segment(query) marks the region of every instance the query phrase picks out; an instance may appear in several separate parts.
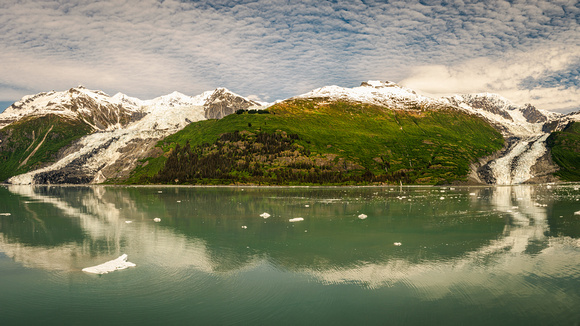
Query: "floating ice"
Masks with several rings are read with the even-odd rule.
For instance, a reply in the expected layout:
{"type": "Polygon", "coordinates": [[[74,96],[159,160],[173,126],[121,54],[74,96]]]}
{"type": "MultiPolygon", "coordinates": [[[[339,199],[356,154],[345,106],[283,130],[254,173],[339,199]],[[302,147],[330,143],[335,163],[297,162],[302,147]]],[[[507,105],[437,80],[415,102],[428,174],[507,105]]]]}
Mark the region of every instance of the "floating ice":
{"type": "Polygon", "coordinates": [[[159,222],[162,220],[159,218],[154,218],[154,220],[153,218],[154,222],[159,222]]]}
{"type": "Polygon", "coordinates": [[[0,216],[9,216],[12,214],[10,213],[0,213],[0,216]]]}
{"type": "Polygon", "coordinates": [[[302,221],[305,219],[301,217],[296,217],[298,218],[293,218],[289,219],[289,222],[295,222],[302,221]]]}
{"type": "Polygon", "coordinates": [[[125,269],[129,267],[135,267],[136,264],[127,261],[128,255],[124,254],[118,258],[104,263],[96,266],[88,267],[81,270],[89,273],[100,274],[105,274],[117,270],[125,269]]]}
{"type": "Polygon", "coordinates": [[[265,219],[269,218],[271,215],[266,212],[265,212],[259,215],[261,216],[259,217],[263,217],[265,219]]]}
{"type": "Polygon", "coordinates": [[[357,217],[360,219],[366,219],[368,216],[365,214],[361,214],[357,217]]]}
{"type": "Polygon", "coordinates": [[[395,242],[394,245],[396,246],[400,246],[403,244],[400,242],[395,242]]]}

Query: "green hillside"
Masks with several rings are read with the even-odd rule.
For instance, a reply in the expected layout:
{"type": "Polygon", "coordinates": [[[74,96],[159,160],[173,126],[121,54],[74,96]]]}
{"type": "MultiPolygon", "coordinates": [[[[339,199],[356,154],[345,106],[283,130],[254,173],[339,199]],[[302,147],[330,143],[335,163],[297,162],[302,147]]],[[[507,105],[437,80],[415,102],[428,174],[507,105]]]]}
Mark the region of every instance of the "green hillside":
{"type": "Polygon", "coordinates": [[[565,181],[580,181],[580,123],[576,122],[572,122],[562,131],[552,133],[547,140],[547,143],[551,150],[552,159],[561,168],[555,174],[565,181]]]}
{"type": "Polygon", "coordinates": [[[470,163],[503,147],[503,137],[482,119],[452,109],[430,110],[392,110],[368,104],[333,102],[323,99],[299,99],[276,104],[265,112],[239,112],[219,120],[211,120],[194,123],[159,143],[165,155],[145,161],[133,174],[127,183],[214,184],[373,184],[379,183],[432,184],[449,183],[466,180],[470,163]]]}
{"type": "Polygon", "coordinates": [[[56,160],[58,152],[64,147],[71,144],[75,140],[91,132],[91,128],[86,124],[77,120],[73,120],[54,115],[48,115],[40,117],[32,117],[24,118],[0,130],[0,181],[6,180],[9,177],[36,169],[47,163],[53,162],[56,160]]]}

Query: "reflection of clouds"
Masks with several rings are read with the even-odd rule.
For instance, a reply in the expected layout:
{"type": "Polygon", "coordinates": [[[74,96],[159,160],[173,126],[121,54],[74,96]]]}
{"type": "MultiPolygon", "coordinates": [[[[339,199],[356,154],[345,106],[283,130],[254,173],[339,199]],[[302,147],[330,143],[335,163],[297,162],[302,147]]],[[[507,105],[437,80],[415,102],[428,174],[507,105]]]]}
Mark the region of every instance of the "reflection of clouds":
{"type": "Polygon", "coordinates": [[[13,259],[28,267],[56,270],[72,271],[99,264],[127,253],[131,261],[139,264],[139,257],[153,258],[157,265],[165,267],[191,267],[208,272],[214,270],[203,242],[186,238],[159,227],[152,220],[144,219],[145,215],[137,210],[137,204],[125,195],[122,200],[124,204],[121,210],[114,203],[108,202],[105,197],[107,190],[103,187],[90,187],[82,196],[79,207],[74,206],[58,197],[49,195],[46,187],[10,186],[9,191],[31,200],[26,205],[33,205],[37,202],[47,203],[57,208],[68,217],[78,219],[80,227],[86,235],[82,244],[71,243],[49,248],[28,246],[6,239],[0,232],[0,250],[13,259]],[[136,223],[126,224],[124,220],[137,220],[136,223]]]}
{"type": "MultiPolygon", "coordinates": [[[[490,301],[499,294],[514,296],[524,296],[534,293],[536,285],[530,284],[525,275],[548,275],[552,277],[568,277],[577,275],[579,267],[577,258],[580,245],[580,240],[567,238],[546,238],[544,234],[548,229],[546,209],[537,205],[533,199],[537,197],[538,187],[533,186],[493,187],[489,199],[495,209],[509,215],[509,222],[506,226],[502,237],[479,249],[456,259],[440,261],[424,261],[416,264],[400,259],[394,259],[384,263],[374,264],[365,264],[352,268],[338,268],[326,270],[302,270],[327,284],[353,283],[373,288],[403,284],[417,292],[422,298],[437,299],[455,293],[471,293],[467,291],[460,291],[464,287],[474,287],[483,289],[482,293],[488,293],[491,297],[466,298],[474,303],[490,301]],[[547,246],[534,255],[526,254],[526,250],[531,242],[544,241],[547,246]]],[[[550,294],[552,300],[562,301],[565,307],[569,305],[564,302],[566,295],[563,290],[554,289],[550,294]]]]}
{"type": "MultiPolygon", "coordinates": [[[[548,229],[546,208],[535,203],[545,189],[533,186],[514,186],[465,190],[476,192],[468,197],[472,202],[471,207],[479,207],[476,201],[491,204],[495,211],[508,218],[502,236],[473,251],[454,258],[423,260],[418,262],[397,258],[371,263],[352,261],[343,266],[330,262],[297,270],[325,284],[355,284],[374,289],[393,286],[405,286],[422,298],[434,300],[459,293],[468,296],[472,289],[479,288],[478,297],[466,297],[472,303],[488,303],[499,295],[514,296],[528,296],[537,290],[527,276],[550,275],[549,279],[576,276],[579,269],[577,257],[580,249],[580,240],[565,238],[548,238],[544,234],[548,229]],[[529,255],[529,246],[541,243],[541,250],[529,255]]],[[[0,250],[25,266],[50,270],[79,271],[84,267],[96,265],[127,253],[130,261],[178,278],[183,277],[191,268],[208,273],[234,273],[257,268],[263,264],[273,264],[269,258],[242,260],[232,268],[232,261],[244,254],[236,251],[226,252],[228,247],[207,246],[203,241],[177,233],[154,222],[146,211],[124,191],[99,186],[86,188],[78,194],[75,202],[63,200],[64,196],[54,194],[45,187],[11,186],[8,190],[32,202],[30,206],[33,210],[36,201],[56,206],[62,214],[79,221],[80,227],[86,236],[82,243],[63,244],[56,247],[32,247],[12,242],[0,233],[0,250]],[[124,220],[134,220],[127,225],[124,220]]],[[[551,300],[562,303],[561,307],[569,307],[564,291],[557,288],[546,295],[551,300]]],[[[282,251],[282,255],[289,263],[280,267],[295,270],[294,260],[302,253],[282,251]]],[[[454,199],[446,199],[443,204],[465,197],[453,195],[454,199]]],[[[403,241],[402,250],[408,244],[403,241]]]]}

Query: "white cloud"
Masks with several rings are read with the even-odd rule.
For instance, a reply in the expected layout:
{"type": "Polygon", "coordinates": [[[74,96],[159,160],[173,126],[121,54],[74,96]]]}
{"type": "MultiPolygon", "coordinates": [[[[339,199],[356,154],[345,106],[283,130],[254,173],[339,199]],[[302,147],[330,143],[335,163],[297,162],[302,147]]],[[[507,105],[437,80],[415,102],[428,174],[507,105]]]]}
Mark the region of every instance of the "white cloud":
{"type": "MultiPolygon", "coordinates": [[[[567,44],[579,44],[580,32],[577,20],[580,10],[574,1],[539,1],[511,2],[499,0],[469,2],[457,1],[389,1],[315,1],[259,0],[253,1],[105,0],[96,2],[47,0],[4,0],[0,5],[0,63],[0,99],[12,100],[16,89],[24,94],[54,89],[65,89],[80,83],[112,93],[119,91],[144,99],[158,96],[176,90],[192,95],[217,87],[226,87],[239,94],[268,94],[272,100],[293,96],[326,85],[354,86],[367,79],[411,80],[427,82],[429,78],[420,74],[448,74],[446,83],[459,88],[453,92],[485,86],[484,82],[456,76],[468,74],[465,65],[475,63],[483,68],[484,62],[509,61],[513,53],[524,53],[537,48],[560,48],[567,44]]],[[[478,68],[478,79],[510,84],[511,78],[493,77],[494,73],[478,68]]]]}
{"type": "Polygon", "coordinates": [[[540,49],[526,53],[513,53],[499,59],[494,60],[487,58],[474,59],[452,66],[435,65],[416,67],[411,71],[408,77],[400,82],[404,86],[418,90],[432,96],[445,96],[457,93],[473,93],[486,92],[497,93],[520,105],[530,103],[540,108],[549,110],[568,111],[580,108],[580,105],[577,100],[580,96],[580,89],[573,87],[566,88],[562,86],[550,87],[538,86],[528,90],[521,85],[526,78],[540,79],[545,75],[567,69],[570,64],[578,62],[580,58],[580,46],[565,46],[554,48],[540,49]]]}

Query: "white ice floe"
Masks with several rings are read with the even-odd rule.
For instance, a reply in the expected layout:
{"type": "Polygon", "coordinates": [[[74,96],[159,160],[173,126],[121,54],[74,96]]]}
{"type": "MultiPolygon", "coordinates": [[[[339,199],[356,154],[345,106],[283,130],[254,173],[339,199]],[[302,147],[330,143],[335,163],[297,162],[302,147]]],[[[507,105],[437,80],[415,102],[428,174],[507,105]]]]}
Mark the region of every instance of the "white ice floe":
{"type": "Polygon", "coordinates": [[[159,218],[154,218],[154,220],[153,218],[154,222],[159,222],[162,220],[159,218]]]}
{"type": "Polygon", "coordinates": [[[368,216],[365,214],[361,214],[357,217],[360,219],[366,219],[368,216]]]}
{"type": "Polygon", "coordinates": [[[129,267],[135,267],[136,264],[127,261],[128,255],[124,254],[119,257],[115,259],[96,266],[88,267],[81,270],[89,273],[100,274],[105,274],[113,271],[125,269],[129,267]]]}
{"type": "Polygon", "coordinates": [[[266,212],[265,212],[259,215],[261,216],[259,217],[263,217],[265,219],[269,218],[271,215],[266,212]]]}
{"type": "Polygon", "coordinates": [[[293,218],[289,219],[289,222],[295,222],[304,221],[304,218],[300,217],[296,217],[298,218],[293,218]]]}

